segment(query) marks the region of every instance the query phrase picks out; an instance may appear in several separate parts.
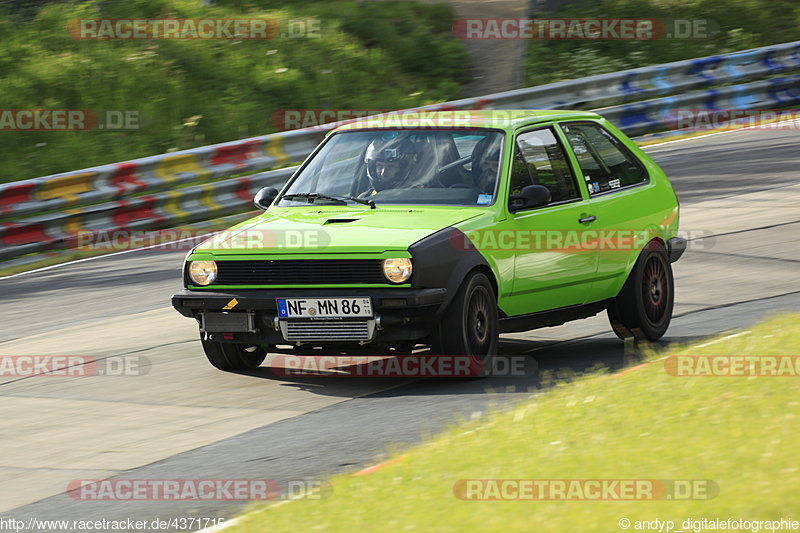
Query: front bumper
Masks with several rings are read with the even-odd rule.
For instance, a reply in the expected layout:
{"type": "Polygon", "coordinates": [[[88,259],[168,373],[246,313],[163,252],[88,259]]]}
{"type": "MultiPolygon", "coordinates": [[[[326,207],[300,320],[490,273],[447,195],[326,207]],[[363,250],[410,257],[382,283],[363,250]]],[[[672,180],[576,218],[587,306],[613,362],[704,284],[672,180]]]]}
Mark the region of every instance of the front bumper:
{"type": "Polygon", "coordinates": [[[238,290],[220,292],[208,290],[184,290],[172,296],[172,306],[184,316],[197,319],[202,324],[203,313],[240,313],[252,315],[252,331],[229,333],[219,332],[207,333],[212,341],[259,344],[288,344],[278,324],[277,298],[326,297],[330,298],[343,297],[349,298],[366,297],[371,298],[377,329],[373,342],[395,342],[420,340],[429,334],[446,299],[447,290],[443,288],[419,289],[379,289],[339,288],[335,289],[268,289],[238,290]]]}
{"type": "Polygon", "coordinates": [[[687,247],[687,240],[680,237],[673,237],[667,241],[667,245],[669,258],[670,262],[676,262],[682,255],[685,251],[687,247]]]}

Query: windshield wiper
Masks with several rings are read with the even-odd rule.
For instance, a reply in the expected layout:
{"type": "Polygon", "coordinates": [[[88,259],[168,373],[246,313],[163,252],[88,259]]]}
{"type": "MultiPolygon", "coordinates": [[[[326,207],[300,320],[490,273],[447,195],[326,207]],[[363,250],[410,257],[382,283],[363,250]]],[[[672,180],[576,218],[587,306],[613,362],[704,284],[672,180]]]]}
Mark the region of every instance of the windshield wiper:
{"type": "Polygon", "coordinates": [[[281,199],[303,198],[307,198],[312,203],[317,199],[339,201],[349,200],[361,204],[370,206],[371,209],[375,209],[376,205],[374,201],[348,196],[329,195],[328,194],[310,193],[291,193],[283,195],[281,199]]]}

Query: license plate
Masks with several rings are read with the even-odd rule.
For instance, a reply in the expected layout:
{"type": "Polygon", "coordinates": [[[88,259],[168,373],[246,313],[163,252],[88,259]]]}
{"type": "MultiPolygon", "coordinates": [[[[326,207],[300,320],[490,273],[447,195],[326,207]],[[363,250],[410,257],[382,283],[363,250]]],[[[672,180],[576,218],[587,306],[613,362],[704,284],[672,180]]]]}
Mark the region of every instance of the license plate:
{"type": "Polygon", "coordinates": [[[295,298],[277,299],[279,318],[327,318],[350,317],[372,317],[371,300],[367,298],[295,298]]]}

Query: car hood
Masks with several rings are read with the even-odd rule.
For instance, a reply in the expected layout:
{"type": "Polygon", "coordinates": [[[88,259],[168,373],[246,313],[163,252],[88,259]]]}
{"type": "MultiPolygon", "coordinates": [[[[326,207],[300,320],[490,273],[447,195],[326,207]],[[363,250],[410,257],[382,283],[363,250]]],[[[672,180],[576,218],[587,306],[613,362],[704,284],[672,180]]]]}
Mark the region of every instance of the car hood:
{"type": "Polygon", "coordinates": [[[443,206],[423,207],[380,206],[375,209],[348,206],[347,208],[313,207],[273,208],[254,218],[239,224],[205,241],[195,249],[195,253],[207,252],[217,256],[223,255],[262,254],[328,253],[381,253],[387,251],[407,250],[412,244],[437,231],[485,213],[485,208],[443,206]]]}

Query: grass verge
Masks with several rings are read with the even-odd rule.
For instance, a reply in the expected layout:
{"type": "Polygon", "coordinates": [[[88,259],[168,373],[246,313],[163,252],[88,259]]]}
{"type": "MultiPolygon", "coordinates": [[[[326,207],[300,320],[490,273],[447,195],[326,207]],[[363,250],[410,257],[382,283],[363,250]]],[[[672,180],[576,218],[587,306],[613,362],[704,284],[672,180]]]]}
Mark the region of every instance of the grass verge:
{"type": "MultiPolygon", "coordinates": [[[[512,408],[456,427],[406,453],[366,476],[339,475],[331,480],[333,491],[328,498],[296,500],[286,505],[254,509],[227,531],[475,531],[594,531],[606,533],[620,530],[619,521],[626,517],[635,531],[636,521],[673,520],[677,531],[686,518],[771,520],[796,516],[796,494],[800,486],[796,459],[798,414],[797,379],[789,377],[674,377],[666,371],[664,361],[653,356],[645,364],[611,376],[602,372],[567,383],[556,383],[551,389],[512,408]],[[464,501],[454,496],[453,487],[460,479],[612,479],[713,480],[720,488],[715,498],[703,500],[617,501],[464,501]]],[[[790,353],[800,330],[800,314],[776,317],[744,333],[694,345],[669,348],[667,355],[781,355],[790,353]]]]}

